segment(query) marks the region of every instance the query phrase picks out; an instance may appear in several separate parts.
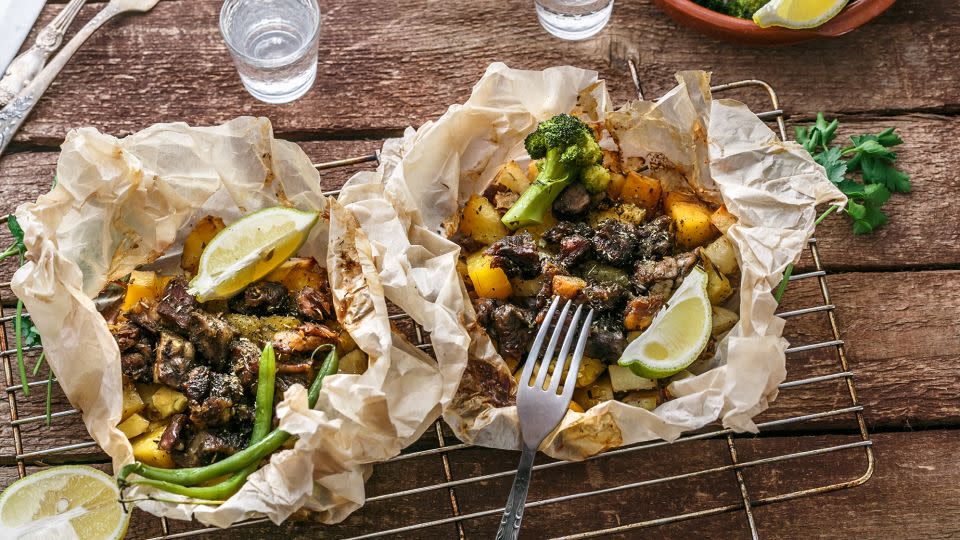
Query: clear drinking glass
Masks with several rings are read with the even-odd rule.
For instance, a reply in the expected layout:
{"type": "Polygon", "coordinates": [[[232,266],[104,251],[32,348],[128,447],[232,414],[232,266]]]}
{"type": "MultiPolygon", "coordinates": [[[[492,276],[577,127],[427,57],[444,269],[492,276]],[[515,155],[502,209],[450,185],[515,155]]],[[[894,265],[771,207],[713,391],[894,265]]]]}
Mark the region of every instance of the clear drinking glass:
{"type": "Polygon", "coordinates": [[[234,59],[241,81],[250,94],[262,101],[270,103],[286,103],[298,98],[307,92],[312,86],[316,77],[321,16],[317,0],[224,0],[220,15],[220,31],[234,59]]]}
{"type": "Polygon", "coordinates": [[[568,40],[581,40],[592,36],[601,31],[609,21],[613,8],[614,0],[534,0],[536,11],[541,25],[551,34],[557,37],[568,40]]]}

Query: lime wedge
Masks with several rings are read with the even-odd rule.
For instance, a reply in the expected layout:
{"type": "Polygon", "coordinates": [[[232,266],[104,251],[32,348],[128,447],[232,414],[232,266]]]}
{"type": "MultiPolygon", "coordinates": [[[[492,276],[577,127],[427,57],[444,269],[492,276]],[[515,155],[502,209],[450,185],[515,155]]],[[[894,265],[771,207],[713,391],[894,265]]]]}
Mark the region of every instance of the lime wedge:
{"type": "Polygon", "coordinates": [[[759,27],[766,28],[772,26],[780,26],[792,29],[800,29],[813,28],[823,24],[838,14],[847,4],[849,0],[772,0],[754,13],[753,20],[759,27]]]}
{"type": "Polygon", "coordinates": [[[659,379],[671,376],[683,370],[693,363],[704,349],[711,334],[711,306],[707,292],[707,275],[701,268],[695,267],[670,299],[666,308],[658,313],[649,327],[625,348],[618,362],[620,366],[629,367],[636,375],[650,379],[659,379]]]}
{"type": "Polygon", "coordinates": [[[0,497],[0,537],[10,539],[76,538],[82,540],[103,540],[124,538],[130,516],[119,502],[120,494],[114,479],[100,470],[82,466],[61,466],[49,468],[20,480],[8,487],[0,497]]]}
{"type": "Polygon", "coordinates": [[[320,215],[316,212],[308,212],[286,207],[271,207],[246,216],[219,232],[205,248],[200,258],[197,275],[190,283],[189,292],[194,295],[202,302],[229,297],[261,278],[282,264],[300,248],[320,215]]]}

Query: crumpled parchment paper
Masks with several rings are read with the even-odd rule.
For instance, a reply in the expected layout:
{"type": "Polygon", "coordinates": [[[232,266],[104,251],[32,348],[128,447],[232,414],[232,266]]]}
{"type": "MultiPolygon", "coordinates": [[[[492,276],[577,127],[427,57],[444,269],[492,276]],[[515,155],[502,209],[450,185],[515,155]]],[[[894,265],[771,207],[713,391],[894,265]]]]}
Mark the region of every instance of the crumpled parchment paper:
{"type": "Polygon", "coordinates": [[[612,400],[581,413],[571,411],[540,449],[553,457],[576,460],[622,445],[657,439],[671,440],[716,420],[739,431],[756,431],[751,418],[769,406],[786,374],[782,320],[774,315],[776,304],[771,293],[787,264],[796,261],[814,228],[815,205],[828,202],[843,203],[845,197],[827,180],[824,170],[797,144],[782,141],[741,102],[711,99],[708,73],[687,71],[677,75],[679,85],[655,102],[634,101],[613,112],[603,81],[594,72],[566,66],[537,71],[515,70],[494,62],[478,82],[466,104],[452,106],[442,117],[385,144],[380,169],[355,175],[338,198],[358,219],[378,255],[376,263],[385,290],[406,291],[407,300],[425,308],[411,315],[430,331],[438,362],[446,377],[462,374],[456,395],[445,404],[444,417],[459,438],[469,443],[508,449],[520,448],[514,379],[477,320],[456,267],[460,247],[446,239],[456,228],[459,209],[472,194],[483,192],[500,166],[511,159],[524,159],[523,138],[537,123],[559,113],[572,111],[595,121],[604,121],[627,161],[644,159],[665,186],[687,185],[708,200],[723,202],[740,221],[729,230],[742,270],[739,292],[740,321],[718,345],[715,358],[697,376],[673,383],[670,390],[675,397],[652,412],[612,400]]]}
{"type": "MultiPolygon", "coordinates": [[[[326,379],[316,408],[307,408],[307,391],[298,384],[287,391],[277,409],[281,428],[299,437],[293,448],[272,454],[269,463],[251,475],[241,490],[220,507],[148,501],[138,505],[154,514],[187,520],[192,515],[205,524],[225,526],[242,519],[263,515],[278,523],[301,507],[318,513],[316,519],[337,523],[364,503],[363,483],[372,463],[393,457],[418,437],[440,414],[442,399],[449,400],[457,384],[431,358],[391,332],[385,299],[393,294],[379,281],[378,254],[350,213],[320,192],[319,174],[297,144],[275,139],[267,119],[239,118],[218,127],[193,128],[183,124],[159,124],[120,140],[87,127],[68,133],[58,164],[56,189],[17,209],[16,215],[25,232],[27,263],[14,274],[12,288],[25,304],[43,339],[46,357],[71,403],[81,411],[90,434],[112,459],[115,471],[133,460],[131,446],[116,426],[120,419],[122,383],[118,348],[93,300],[109,281],[121,278],[140,265],[174,269],[179,263],[183,240],[197,219],[212,213],[229,223],[260,208],[284,204],[323,213],[299,254],[327,263],[338,319],[370,357],[368,370],[362,375],[336,374],[326,379]]],[[[139,486],[125,492],[127,498],[142,499],[154,491],[139,486]]],[[[164,499],[183,499],[164,492],[164,499]]]]}

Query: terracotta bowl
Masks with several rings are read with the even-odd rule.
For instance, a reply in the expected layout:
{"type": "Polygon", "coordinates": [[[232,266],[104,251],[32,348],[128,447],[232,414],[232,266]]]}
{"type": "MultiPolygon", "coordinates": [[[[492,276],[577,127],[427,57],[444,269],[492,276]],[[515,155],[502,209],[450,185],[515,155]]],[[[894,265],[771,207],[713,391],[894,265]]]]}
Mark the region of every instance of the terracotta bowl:
{"type": "Polygon", "coordinates": [[[818,28],[802,30],[794,30],[778,27],[760,28],[753,21],[734,17],[719,13],[699,5],[690,0],[652,0],[666,13],[681,24],[710,36],[735,43],[757,46],[780,46],[793,44],[820,38],[827,38],[841,36],[861,26],[878,16],[892,5],[896,0],[854,0],[838,15],[818,28]]]}

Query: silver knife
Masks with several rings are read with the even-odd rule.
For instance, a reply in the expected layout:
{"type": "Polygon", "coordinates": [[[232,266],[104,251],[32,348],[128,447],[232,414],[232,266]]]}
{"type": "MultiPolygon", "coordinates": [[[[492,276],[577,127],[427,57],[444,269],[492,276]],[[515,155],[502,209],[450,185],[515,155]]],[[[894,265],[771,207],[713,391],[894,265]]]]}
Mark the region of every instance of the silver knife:
{"type": "Polygon", "coordinates": [[[13,60],[7,68],[5,73],[0,81],[0,106],[7,104],[18,93],[42,70],[49,55],[59,47],[68,28],[84,4],[85,0],[71,0],[50,23],[45,26],[37,35],[32,46],[13,60]]]}
{"type": "Polygon", "coordinates": [[[36,21],[47,0],[17,0],[0,2],[0,73],[5,72],[10,62],[18,52],[36,21]]]}

